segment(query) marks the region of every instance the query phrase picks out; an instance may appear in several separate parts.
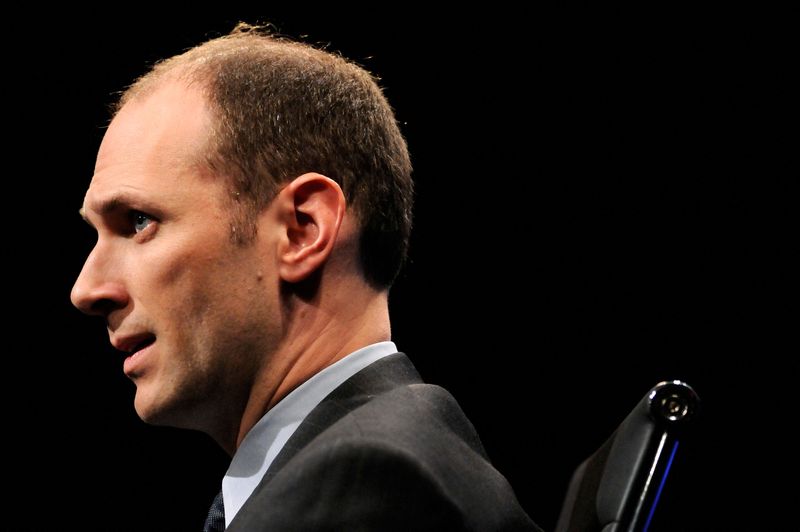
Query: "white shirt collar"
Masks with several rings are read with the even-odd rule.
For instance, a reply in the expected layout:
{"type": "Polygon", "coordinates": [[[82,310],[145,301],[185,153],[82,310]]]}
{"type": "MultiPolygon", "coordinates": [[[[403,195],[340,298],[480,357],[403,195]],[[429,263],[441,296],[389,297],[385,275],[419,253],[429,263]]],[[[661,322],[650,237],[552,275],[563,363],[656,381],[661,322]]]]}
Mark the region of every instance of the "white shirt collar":
{"type": "Polygon", "coordinates": [[[384,357],[397,352],[396,344],[388,341],[369,345],[350,354],[316,374],[290,393],[264,415],[247,434],[234,455],[227,472],[222,481],[222,489],[226,526],[227,527],[260,482],[274,459],[303,420],[323,399],[346,380],[370,364],[384,357]]]}

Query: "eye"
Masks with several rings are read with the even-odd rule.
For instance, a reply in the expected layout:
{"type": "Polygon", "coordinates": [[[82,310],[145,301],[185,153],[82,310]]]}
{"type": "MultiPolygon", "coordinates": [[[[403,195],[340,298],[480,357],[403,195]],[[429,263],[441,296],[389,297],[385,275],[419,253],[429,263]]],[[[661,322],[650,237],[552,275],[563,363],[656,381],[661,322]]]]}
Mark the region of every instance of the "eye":
{"type": "Polygon", "coordinates": [[[135,233],[139,233],[146,229],[153,221],[151,217],[141,212],[137,211],[132,211],[131,213],[132,225],[135,233]]]}

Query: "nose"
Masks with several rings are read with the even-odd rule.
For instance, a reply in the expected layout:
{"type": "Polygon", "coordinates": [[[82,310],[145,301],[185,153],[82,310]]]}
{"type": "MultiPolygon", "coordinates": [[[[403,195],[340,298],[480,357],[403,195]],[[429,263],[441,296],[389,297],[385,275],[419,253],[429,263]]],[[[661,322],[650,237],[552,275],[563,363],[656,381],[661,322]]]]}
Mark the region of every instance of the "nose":
{"type": "Polygon", "coordinates": [[[71,303],[82,312],[91,315],[106,317],[115,310],[126,307],[130,297],[121,279],[112,274],[113,266],[101,256],[99,249],[96,246],[87,259],[71,291],[71,303]]]}

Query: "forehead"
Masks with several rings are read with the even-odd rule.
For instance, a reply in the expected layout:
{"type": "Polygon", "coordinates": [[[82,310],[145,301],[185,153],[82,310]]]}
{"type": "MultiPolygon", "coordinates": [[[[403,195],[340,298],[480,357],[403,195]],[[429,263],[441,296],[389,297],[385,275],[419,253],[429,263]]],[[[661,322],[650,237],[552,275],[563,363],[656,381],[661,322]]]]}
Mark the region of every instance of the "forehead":
{"type": "Polygon", "coordinates": [[[208,143],[211,121],[209,111],[202,94],[199,90],[188,87],[181,81],[169,81],[148,94],[133,99],[124,105],[111,122],[99,149],[94,175],[87,194],[87,203],[97,196],[113,194],[120,188],[147,189],[156,186],[163,188],[186,186],[182,182],[188,174],[195,177],[199,170],[199,162],[208,143]]]}

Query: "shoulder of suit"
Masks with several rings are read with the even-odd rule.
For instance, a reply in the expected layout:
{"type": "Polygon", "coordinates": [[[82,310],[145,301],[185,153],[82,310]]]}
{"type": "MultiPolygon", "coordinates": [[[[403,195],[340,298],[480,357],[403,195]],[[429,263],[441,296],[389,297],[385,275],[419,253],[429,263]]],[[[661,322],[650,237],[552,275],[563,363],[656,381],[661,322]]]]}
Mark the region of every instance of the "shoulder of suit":
{"type": "Polygon", "coordinates": [[[391,452],[413,457],[417,461],[434,464],[446,461],[487,461],[484,449],[475,430],[451,394],[439,386],[416,383],[397,387],[368,398],[324,429],[307,447],[314,448],[343,445],[371,448],[377,452],[391,452]]]}

